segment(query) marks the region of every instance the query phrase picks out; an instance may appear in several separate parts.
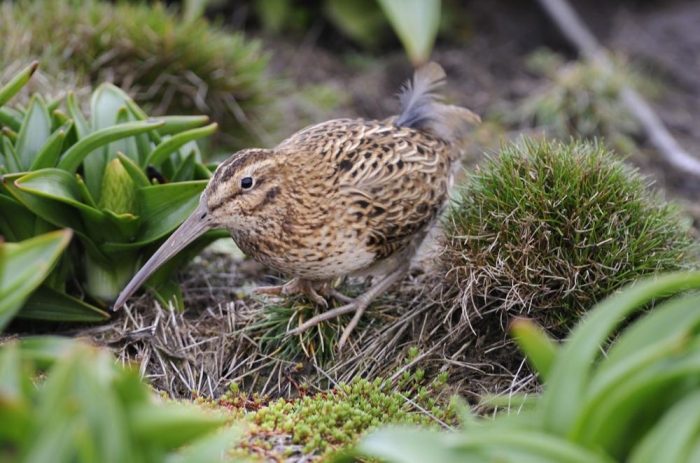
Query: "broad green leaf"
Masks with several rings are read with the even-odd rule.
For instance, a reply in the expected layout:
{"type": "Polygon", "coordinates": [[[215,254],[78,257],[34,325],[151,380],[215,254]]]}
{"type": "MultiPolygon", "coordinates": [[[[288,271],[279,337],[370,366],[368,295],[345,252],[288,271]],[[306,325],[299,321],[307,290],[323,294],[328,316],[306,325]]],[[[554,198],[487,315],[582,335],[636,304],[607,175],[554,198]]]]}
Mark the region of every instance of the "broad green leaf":
{"type": "Polygon", "coordinates": [[[85,269],[86,275],[85,290],[94,299],[99,300],[105,303],[110,303],[115,300],[120,292],[132,277],[136,271],[137,255],[135,251],[130,251],[116,255],[112,254],[107,262],[103,262],[98,259],[93,259],[89,252],[85,257],[85,269]]]}
{"type": "Polygon", "coordinates": [[[91,113],[91,126],[95,131],[113,126],[118,123],[118,114],[122,108],[127,109],[127,101],[132,99],[127,94],[117,87],[109,83],[103,83],[93,92],[90,105],[91,113]]]}
{"type": "Polygon", "coordinates": [[[16,341],[11,341],[2,345],[0,352],[0,395],[3,405],[9,402],[20,402],[23,400],[24,386],[24,382],[21,375],[19,351],[18,346],[16,341]]]}
{"type": "Polygon", "coordinates": [[[26,436],[31,424],[30,405],[27,392],[32,390],[34,386],[29,378],[24,374],[20,359],[19,349],[16,341],[11,341],[3,344],[0,348],[0,439],[6,447],[12,447],[14,442],[20,441],[26,436]]]}
{"type": "Polygon", "coordinates": [[[18,134],[14,131],[8,127],[3,127],[2,130],[2,135],[6,138],[14,145],[16,144],[18,136],[18,134]]]}
{"type": "Polygon", "coordinates": [[[60,169],[52,168],[48,168],[29,173],[14,181],[16,187],[26,193],[33,194],[48,199],[62,202],[76,208],[90,220],[97,222],[103,221],[104,217],[102,212],[84,203],[81,196],[81,190],[75,175],[60,169]]]}
{"type": "Polygon", "coordinates": [[[695,331],[700,324],[700,296],[696,294],[691,294],[686,296],[679,296],[654,308],[651,312],[627,328],[622,335],[607,352],[605,357],[597,368],[593,382],[600,376],[621,363],[628,362],[630,358],[646,347],[653,345],[657,345],[667,339],[681,338],[695,331]]]}
{"type": "Polygon", "coordinates": [[[359,455],[377,458],[388,463],[421,463],[430,462],[453,463],[475,463],[483,461],[478,455],[469,455],[454,448],[450,443],[454,437],[443,433],[415,428],[390,426],[372,433],[362,440],[356,448],[359,455]]]}
{"type": "Polygon", "coordinates": [[[60,162],[58,167],[71,172],[75,172],[83,160],[93,151],[114,141],[141,133],[147,132],[162,126],[163,122],[138,121],[140,122],[132,122],[106,128],[93,132],[81,139],[68,150],[64,154],[60,162]]]}
{"type": "Polygon", "coordinates": [[[402,43],[413,64],[417,66],[426,63],[430,56],[438,30],[440,18],[440,0],[378,0],[392,26],[402,43]]]}
{"type": "Polygon", "coordinates": [[[665,411],[676,401],[682,398],[682,393],[692,387],[697,391],[697,379],[700,375],[700,350],[696,344],[693,351],[685,357],[670,359],[664,362],[660,362],[649,368],[631,376],[622,384],[601,400],[586,418],[575,438],[584,445],[605,449],[608,454],[618,458],[629,453],[631,445],[640,439],[645,432],[654,425],[665,411]],[[673,390],[677,394],[669,394],[673,390]]]}
{"type": "Polygon", "coordinates": [[[117,236],[121,237],[126,242],[132,242],[137,239],[138,232],[141,222],[140,217],[130,213],[125,213],[117,214],[106,208],[103,212],[105,216],[107,226],[114,227],[118,233],[117,236]]]}
{"type": "Polygon", "coordinates": [[[387,24],[384,16],[374,0],[357,0],[353,1],[339,0],[326,0],[323,5],[326,17],[340,30],[345,34],[366,48],[371,48],[375,47],[385,35],[384,33],[387,29],[387,24]]]}
{"type": "Polygon", "coordinates": [[[206,166],[198,162],[198,163],[195,164],[195,179],[210,179],[213,175],[211,170],[206,166]]]}
{"type": "Polygon", "coordinates": [[[83,115],[77,102],[74,93],[70,92],[67,97],[66,101],[68,110],[71,117],[75,125],[76,130],[77,134],[79,140],[84,138],[91,132],[90,127],[87,121],[83,115]]]}
{"type": "MultiPolygon", "coordinates": [[[[6,177],[5,188],[12,194],[13,198],[37,216],[56,227],[72,229],[90,253],[96,256],[103,256],[104,261],[108,259],[96,245],[94,241],[94,233],[98,232],[98,237],[103,233],[111,232],[111,230],[100,230],[101,220],[91,223],[90,232],[83,222],[83,216],[72,206],[55,198],[51,199],[41,195],[26,192],[14,185],[14,180],[22,177],[22,173],[6,177]],[[98,227],[97,231],[94,227],[98,227]]],[[[91,210],[90,215],[94,216],[91,210]]],[[[85,208],[90,207],[85,204],[85,208]]],[[[77,210],[82,211],[82,208],[77,210]]]]}
{"type": "Polygon", "coordinates": [[[33,443],[29,450],[28,454],[22,459],[23,463],[44,463],[49,461],[59,463],[66,463],[74,461],[74,443],[72,438],[78,431],[79,423],[74,420],[70,420],[59,415],[55,417],[54,422],[60,422],[62,425],[51,429],[47,426],[43,428],[42,432],[32,435],[33,443]]]}
{"type": "Polygon", "coordinates": [[[78,173],[75,176],[77,186],[80,192],[80,197],[83,202],[92,208],[99,209],[98,205],[97,203],[88,189],[87,186],[82,178],[78,173]]]}
{"type": "Polygon", "coordinates": [[[579,402],[570,399],[574,397],[582,397],[591,375],[591,370],[602,345],[626,316],[642,307],[651,300],[676,292],[700,287],[700,272],[677,272],[654,277],[636,282],[598,304],[585,316],[562,347],[552,367],[548,383],[542,398],[545,426],[548,431],[557,434],[568,434],[578,411],[579,402]]]}
{"type": "Polygon", "coordinates": [[[0,107],[4,105],[8,101],[19,92],[30,79],[38,67],[39,62],[35,61],[21,71],[6,84],[0,88],[0,107]]]}
{"type": "Polygon", "coordinates": [[[72,122],[69,122],[68,124],[54,132],[47,140],[45,144],[38,150],[31,165],[29,170],[33,171],[45,168],[51,168],[56,166],[61,152],[66,135],[72,127],[72,122]]]}
{"type": "Polygon", "coordinates": [[[150,186],[140,189],[141,201],[141,215],[143,222],[142,228],[139,233],[138,242],[147,244],[163,237],[172,231],[178,226],[193,212],[197,205],[201,194],[207,186],[207,181],[193,181],[150,186]]]}
{"type": "Polygon", "coordinates": [[[529,320],[521,319],[516,319],[511,326],[511,332],[519,346],[542,379],[547,379],[553,363],[556,357],[558,347],[555,341],[548,336],[541,328],[529,320]]]}
{"type": "Polygon", "coordinates": [[[0,235],[4,236],[8,241],[16,242],[33,237],[34,229],[36,218],[32,213],[14,199],[0,192],[0,235]]]}
{"type": "MultiPolygon", "coordinates": [[[[478,428],[462,433],[453,444],[453,448],[474,451],[476,455],[480,455],[488,450],[492,452],[508,449],[513,450],[515,455],[520,454],[538,456],[541,461],[548,461],[560,463],[613,463],[612,459],[566,440],[537,430],[532,431],[524,429],[501,430],[478,428]]],[[[498,461],[498,457],[493,459],[498,461]]]]}
{"type": "Polygon", "coordinates": [[[698,437],[700,433],[700,392],[695,392],[680,401],[664,414],[663,418],[650,430],[644,438],[633,450],[631,456],[627,461],[631,463],[654,463],[666,461],[671,462],[687,462],[696,461],[689,458],[693,447],[699,442],[698,437]]]}
{"type": "Polygon", "coordinates": [[[43,320],[73,322],[98,322],[110,318],[107,312],[78,299],[45,286],[41,286],[31,295],[17,315],[20,318],[43,320]]]}
{"type": "Polygon", "coordinates": [[[228,418],[221,413],[207,412],[194,406],[186,406],[182,404],[165,403],[158,406],[143,406],[133,411],[131,418],[136,436],[152,445],[156,445],[168,449],[177,448],[189,441],[207,435],[227,422],[228,418]]]}
{"type": "Polygon", "coordinates": [[[9,322],[30,295],[41,283],[47,276],[70,241],[72,235],[69,229],[50,233],[17,243],[7,243],[0,245],[0,331],[9,322]]]}
{"type": "Polygon", "coordinates": [[[159,165],[171,154],[187,143],[194,140],[208,136],[214,133],[218,126],[215,122],[204,127],[189,130],[185,132],[179,133],[161,142],[150,154],[146,160],[144,166],[153,165],[159,165]]]}
{"type": "Polygon", "coordinates": [[[209,121],[209,117],[205,115],[201,115],[197,116],[163,116],[154,118],[155,120],[164,122],[164,124],[158,131],[159,134],[163,136],[168,135],[174,135],[195,128],[204,126],[209,121]]]}
{"type": "Polygon", "coordinates": [[[3,136],[2,139],[3,150],[5,157],[5,162],[9,171],[14,173],[19,172],[23,170],[18,156],[17,155],[13,145],[8,137],[3,136]]]}
{"type": "Polygon", "coordinates": [[[6,108],[0,108],[0,126],[4,125],[16,132],[19,131],[21,127],[22,115],[16,111],[6,108]]]}
{"type": "MultiPolygon", "coordinates": [[[[161,119],[150,118],[133,100],[129,100],[126,104],[128,109],[135,120],[142,121],[160,121],[161,119]]],[[[161,143],[161,136],[159,132],[162,128],[161,129],[143,134],[149,139],[149,143],[157,145],[161,143]]],[[[141,161],[138,163],[142,165],[142,161],[145,160],[146,156],[150,153],[151,149],[148,149],[146,152],[142,153],[141,161]]]]}
{"type": "MultiPolygon", "coordinates": [[[[60,128],[69,124],[70,124],[72,128],[73,120],[64,112],[59,109],[57,109],[51,112],[52,122],[52,130],[56,130],[60,128]]],[[[68,130],[65,131],[68,132],[68,130]]]]}
{"type": "Polygon", "coordinates": [[[173,177],[173,182],[178,182],[187,181],[192,179],[195,173],[196,155],[193,151],[180,163],[173,177]]]}
{"type": "Polygon", "coordinates": [[[21,127],[15,147],[21,165],[24,170],[28,169],[35,161],[35,157],[49,139],[51,135],[51,119],[45,103],[40,96],[35,95],[31,100],[21,127]]]}
{"type": "Polygon", "coordinates": [[[140,167],[134,161],[128,157],[123,155],[123,153],[117,153],[117,156],[120,160],[123,166],[137,187],[145,187],[150,185],[148,178],[144,173],[140,167]]]}
{"type": "Polygon", "coordinates": [[[57,361],[70,355],[74,351],[77,341],[71,338],[59,336],[29,336],[21,339],[20,346],[22,357],[32,361],[39,369],[46,369],[52,366],[57,361]]]}
{"type": "MultiPolygon", "coordinates": [[[[109,83],[103,83],[92,94],[91,102],[92,130],[99,130],[131,122],[138,119],[133,116],[128,109],[128,103],[132,100],[124,91],[109,83]]],[[[137,162],[140,162],[136,137],[126,137],[115,141],[91,154],[85,161],[85,167],[90,167],[85,172],[86,178],[97,176],[101,178],[101,174],[106,164],[113,159],[117,152],[121,152],[137,162]]]]}
{"type": "Polygon", "coordinates": [[[187,463],[218,462],[229,461],[230,459],[226,457],[231,448],[235,446],[240,441],[243,436],[243,429],[239,426],[229,426],[223,430],[214,432],[209,436],[200,439],[189,445],[176,455],[168,458],[167,463],[187,463]]]}

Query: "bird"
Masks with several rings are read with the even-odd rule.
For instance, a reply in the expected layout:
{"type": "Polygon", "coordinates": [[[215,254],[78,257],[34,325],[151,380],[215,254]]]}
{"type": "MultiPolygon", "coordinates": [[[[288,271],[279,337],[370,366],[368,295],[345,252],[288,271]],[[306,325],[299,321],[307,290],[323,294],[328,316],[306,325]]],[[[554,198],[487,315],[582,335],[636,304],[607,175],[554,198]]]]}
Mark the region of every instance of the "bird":
{"type": "Polygon", "coordinates": [[[343,331],[337,347],[342,348],[372,301],[405,277],[418,248],[446,205],[450,188],[471,128],[481,121],[470,109],[444,103],[437,90],[446,83],[446,74],[439,64],[431,62],[416,70],[399,92],[400,114],[381,120],[354,118],[334,119],[307,127],[295,133],[271,149],[251,148],[240,150],[218,165],[193,212],[140,269],[119,295],[112,309],[118,309],[158,267],[208,230],[222,228],[228,230],[236,244],[246,255],[291,278],[286,284],[255,288],[256,293],[286,296],[301,294],[327,310],[330,298],[344,304],[302,322],[287,334],[295,335],[323,321],[354,312],[354,316],[343,331]],[[345,278],[372,275],[372,284],[354,300],[336,289],[335,284],[345,278]]]}

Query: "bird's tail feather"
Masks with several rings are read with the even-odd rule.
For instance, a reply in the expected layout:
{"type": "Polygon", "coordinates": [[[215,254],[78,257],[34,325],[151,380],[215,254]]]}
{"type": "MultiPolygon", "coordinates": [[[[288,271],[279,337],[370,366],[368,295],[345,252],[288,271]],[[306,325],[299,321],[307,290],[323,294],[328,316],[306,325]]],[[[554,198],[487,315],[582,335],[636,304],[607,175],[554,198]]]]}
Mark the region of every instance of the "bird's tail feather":
{"type": "Polygon", "coordinates": [[[433,61],[416,70],[412,80],[406,83],[399,96],[402,111],[396,120],[396,125],[429,131],[450,142],[457,142],[461,140],[469,127],[478,124],[480,120],[479,116],[467,109],[458,106],[442,104],[435,91],[445,83],[446,75],[442,67],[433,61]]]}

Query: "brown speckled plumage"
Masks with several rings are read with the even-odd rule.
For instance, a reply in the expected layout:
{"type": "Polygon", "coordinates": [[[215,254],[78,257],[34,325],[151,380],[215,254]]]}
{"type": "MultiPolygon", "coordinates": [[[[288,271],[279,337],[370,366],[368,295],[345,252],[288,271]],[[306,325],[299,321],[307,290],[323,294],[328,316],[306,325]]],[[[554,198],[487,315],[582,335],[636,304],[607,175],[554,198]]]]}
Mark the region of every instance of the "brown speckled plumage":
{"type": "Polygon", "coordinates": [[[386,120],[336,119],[300,130],[272,149],[249,149],[238,152],[220,165],[205,192],[198,212],[208,228],[228,228],[235,241],[246,254],[294,278],[288,285],[262,289],[263,292],[281,293],[304,292],[321,304],[331,295],[343,300],[347,299],[332,288],[331,283],[339,277],[379,272],[387,275],[356,300],[306,323],[298,330],[340,313],[356,310],[357,314],[341,340],[341,345],[371,300],[404,275],[413,254],[444,205],[466,128],[479,119],[466,109],[438,103],[432,93],[444,80],[444,71],[433,62],[419,71],[401,95],[402,114],[386,120]]]}
{"type": "MultiPolygon", "coordinates": [[[[327,280],[361,271],[407,247],[416,233],[431,223],[445,200],[450,176],[452,147],[449,143],[434,136],[414,129],[394,126],[389,123],[356,119],[340,119],[319,124],[297,133],[263,156],[247,156],[251,162],[240,165],[237,157],[232,158],[219,168],[219,178],[227,178],[230,170],[241,172],[239,176],[250,176],[243,166],[270,163],[269,167],[260,167],[270,174],[257,177],[258,197],[267,198],[270,188],[279,187],[271,200],[250,202],[250,211],[230,205],[231,213],[265,215],[249,227],[236,227],[231,230],[233,237],[243,251],[279,271],[304,279],[327,280]]],[[[216,177],[209,191],[210,198],[223,197],[215,202],[231,201],[227,182],[217,184],[216,177]]]]}

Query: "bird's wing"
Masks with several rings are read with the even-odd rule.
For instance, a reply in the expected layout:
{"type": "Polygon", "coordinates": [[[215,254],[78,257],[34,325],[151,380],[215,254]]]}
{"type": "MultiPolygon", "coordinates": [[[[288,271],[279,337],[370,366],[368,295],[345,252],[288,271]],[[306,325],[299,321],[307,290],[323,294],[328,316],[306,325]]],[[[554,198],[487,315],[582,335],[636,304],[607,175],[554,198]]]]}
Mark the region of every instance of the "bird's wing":
{"type": "Polygon", "coordinates": [[[335,163],[338,180],[338,193],[347,205],[342,211],[346,223],[362,227],[367,233],[367,245],[375,250],[380,258],[387,257],[407,245],[413,236],[434,221],[445,201],[450,180],[451,148],[447,143],[429,134],[412,129],[376,122],[361,121],[346,128],[343,142],[336,145],[331,162],[335,163]]]}

